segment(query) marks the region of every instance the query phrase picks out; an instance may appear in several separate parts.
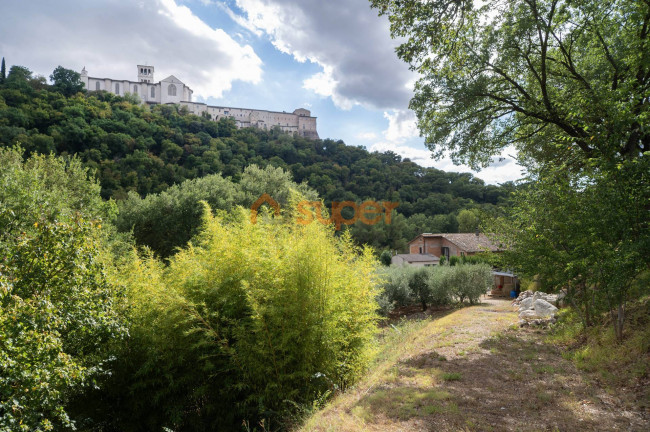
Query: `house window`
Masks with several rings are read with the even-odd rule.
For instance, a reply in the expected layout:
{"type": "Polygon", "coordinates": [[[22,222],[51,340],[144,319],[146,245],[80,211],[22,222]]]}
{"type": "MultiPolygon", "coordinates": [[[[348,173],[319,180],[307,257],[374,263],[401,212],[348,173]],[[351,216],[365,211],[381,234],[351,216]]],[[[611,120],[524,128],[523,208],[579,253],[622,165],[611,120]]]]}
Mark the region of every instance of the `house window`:
{"type": "Polygon", "coordinates": [[[174,84],[170,84],[168,88],[168,95],[171,96],[176,96],[176,86],[174,84]]]}
{"type": "Polygon", "coordinates": [[[95,90],[98,91],[102,88],[100,88],[100,83],[98,80],[95,84],[95,90]]]}
{"type": "Polygon", "coordinates": [[[229,113],[229,111],[224,111],[224,115],[228,115],[229,113]]]}
{"type": "Polygon", "coordinates": [[[134,85],[133,89],[133,93],[137,95],[138,93],[138,86],[136,85],[134,85]]]}
{"type": "Polygon", "coordinates": [[[115,93],[118,94],[120,93],[120,88],[119,83],[116,83],[115,86],[115,93]]]}
{"type": "Polygon", "coordinates": [[[155,88],[153,85],[151,88],[151,98],[155,98],[155,88]]]}
{"type": "Polygon", "coordinates": [[[445,255],[446,259],[449,259],[450,254],[449,247],[441,247],[441,256],[445,255]]]}
{"type": "Polygon", "coordinates": [[[422,254],[423,253],[422,248],[423,247],[419,247],[419,253],[422,254]]]}

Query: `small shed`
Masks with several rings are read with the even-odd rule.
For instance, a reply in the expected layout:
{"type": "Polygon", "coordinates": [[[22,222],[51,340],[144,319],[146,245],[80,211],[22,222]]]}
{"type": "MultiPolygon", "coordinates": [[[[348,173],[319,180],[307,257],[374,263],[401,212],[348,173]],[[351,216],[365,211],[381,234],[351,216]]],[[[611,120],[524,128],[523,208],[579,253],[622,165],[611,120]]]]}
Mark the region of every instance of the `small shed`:
{"type": "Polygon", "coordinates": [[[518,281],[517,276],[512,273],[508,272],[497,271],[493,271],[493,278],[494,280],[491,295],[496,296],[510,296],[510,292],[517,287],[518,281]]]}

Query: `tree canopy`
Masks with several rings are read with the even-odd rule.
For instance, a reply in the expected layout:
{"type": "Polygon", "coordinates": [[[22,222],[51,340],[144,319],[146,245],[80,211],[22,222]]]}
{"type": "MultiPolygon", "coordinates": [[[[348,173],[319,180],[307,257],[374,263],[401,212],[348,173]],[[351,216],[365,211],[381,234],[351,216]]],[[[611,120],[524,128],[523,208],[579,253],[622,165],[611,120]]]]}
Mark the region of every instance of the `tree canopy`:
{"type": "Polygon", "coordinates": [[[52,81],[54,90],[60,92],[66,96],[70,96],[84,90],[84,86],[81,80],[81,76],[78,72],[58,66],[50,76],[50,80],[52,81]]]}
{"type": "Polygon", "coordinates": [[[586,159],[595,158],[614,162],[637,157],[650,147],[650,130],[644,126],[649,122],[650,49],[648,38],[650,31],[650,2],[646,0],[573,1],[557,0],[488,0],[477,5],[473,0],[446,1],[392,0],[371,0],[372,6],[389,15],[392,35],[403,40],[397,50],[398,56],[420,74],[410,106],[417,113],[420,130],[426,138],[426,143],[438,157],[448,149],[456,161],[468,163],[474,167],[487,165],[493,157],[512,144],[520,151],[522,161],[534,165],[550,162],[567,161],[567,167],[580,168],[586,159]]]}

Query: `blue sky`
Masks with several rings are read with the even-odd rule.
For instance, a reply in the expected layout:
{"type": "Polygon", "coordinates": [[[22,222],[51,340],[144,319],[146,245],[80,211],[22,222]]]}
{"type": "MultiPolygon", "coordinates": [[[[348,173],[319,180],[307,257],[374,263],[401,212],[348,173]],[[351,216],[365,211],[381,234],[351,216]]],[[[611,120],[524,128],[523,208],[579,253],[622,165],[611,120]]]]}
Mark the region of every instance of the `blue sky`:
{"type": "MultiPolygon", "coordinates": [[[[172,74],[194,89],[194,99],[216,105],[255,108],[290,112],[299,107],[310,109],[317,118],[320,138],[342,139],[348,145],[362,145],[371,150],[391,150],[420,164],[450,171],[471,171],[466,167],[453,165],[449,159],[433,161],[417,131],[414,114],[407,108],[416,77],[393,52],[398,42],[390,39],[387,17],[378,17],[368,0],[110,0],[70,1],[33,0],[1,3],[0,14],[4,17],[0,32],[0,55],[5,57],[8,65],[23,65],[47,77],[58,64],[77,71],[85,66],[91,76],[136,80],[136,65],[146,62],[155,67],[156,81],[172,74]]],[[[520,169],[506,152],[505,159],[475,174],[490,184],[520,178],[520,169]]]]}

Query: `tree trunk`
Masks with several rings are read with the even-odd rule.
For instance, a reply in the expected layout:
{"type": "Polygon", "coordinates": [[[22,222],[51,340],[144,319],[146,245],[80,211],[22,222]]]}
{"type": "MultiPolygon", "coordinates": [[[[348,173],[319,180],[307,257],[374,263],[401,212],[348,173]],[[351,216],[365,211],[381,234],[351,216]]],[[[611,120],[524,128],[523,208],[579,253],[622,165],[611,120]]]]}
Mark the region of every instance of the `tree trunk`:
{"type": "Polygon", "coordinates": [[[623,340],[624,316],[625,318],[624,304],[622,303],[618,305],[617,317],[616,322],[616,335],[617,339],[619,342],[623,340]]]}

